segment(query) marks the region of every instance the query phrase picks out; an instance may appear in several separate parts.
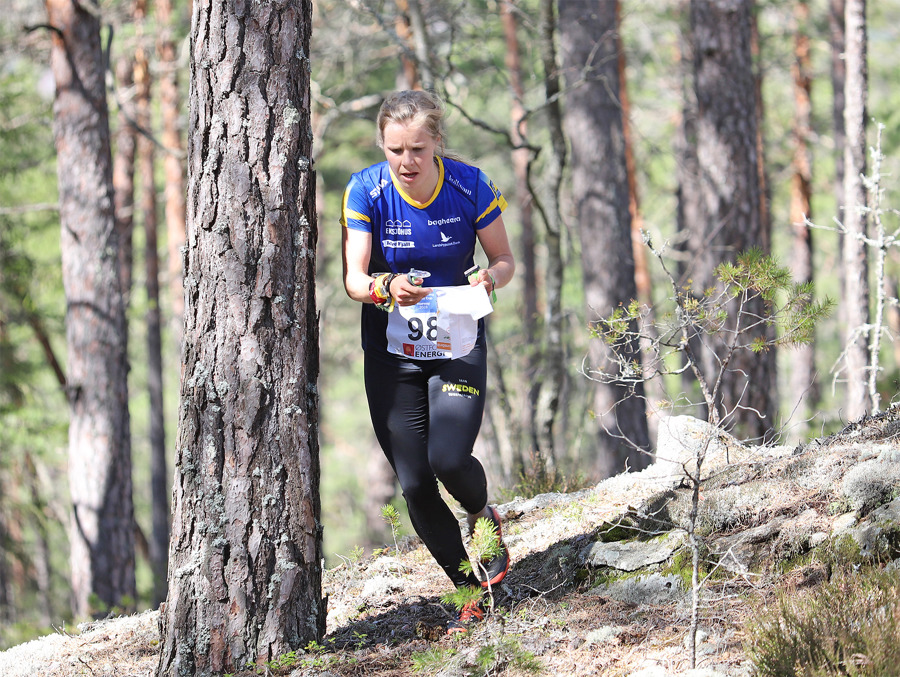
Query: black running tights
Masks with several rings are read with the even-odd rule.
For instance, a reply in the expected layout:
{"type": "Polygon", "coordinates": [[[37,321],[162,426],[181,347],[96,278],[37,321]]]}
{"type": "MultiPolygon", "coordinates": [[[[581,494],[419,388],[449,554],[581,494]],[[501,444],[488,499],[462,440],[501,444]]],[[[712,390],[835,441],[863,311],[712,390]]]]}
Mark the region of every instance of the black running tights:
{"type": "Polygon", "coordinates": [[[438,480],[468,513],[479,513],[487,504],[487,484],[483,465],[471,454],[483,417],[486,379],[486,346],[482,335],[469,355],[451,360],[407,360],[384,353],[365,351],[365,383],[371,418],[377,438],[399,481],[414,529],[436,560],[456,586],[479,585],[477,578],[460,572],[459,566],[467,557],[458,521],[440,494],[438,480]]]}

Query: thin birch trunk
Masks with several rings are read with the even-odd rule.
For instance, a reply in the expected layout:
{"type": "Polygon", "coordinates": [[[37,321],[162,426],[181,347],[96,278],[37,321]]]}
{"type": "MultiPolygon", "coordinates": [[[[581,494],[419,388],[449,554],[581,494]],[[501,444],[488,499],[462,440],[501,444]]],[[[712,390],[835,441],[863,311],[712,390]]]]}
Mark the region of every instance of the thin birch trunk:
{"type": "Polygon", "coordinates": [[[556,59],[556,31],[555,3],[551,0],[540,0],[540,29],[539,46],[544,72],[545,107],[550,137],[549,152],[543,169],[541,198],[536,204],[545,223],[547,259],[544,286],[546,297],[543,332],[544,338],[539,390],[534,417],[533,437],[539,472],[555,472],[557,458],[557,425],[565,374],[565,346],[563,341],[562,294],[564,271],[562,244],[562,219],[560,207],[560,196],[563,173],[567,155],[566,142],[562,127],[562,113],[559,99],[560,81],[556,59]]]}
{"type": "Polygon", "coordinates": [[[857,421],[873,407],[867,386],[869,361],[868,349],[869,323],[868,251],[864,239],[867,234],[867,191],[863,181],[867,165],[866,131],[867,125],[867,49],[866,0],[846,0],[845,13],[846,42],[845,55],[846,66],[844,123],[847,137],[844,158],[843,228],[844,234],[842,257],[845,276],[842,303],[845,313],[846,326],[843,373],[846,381],[846,396],[844,413],[848,421],[857,421]]]}

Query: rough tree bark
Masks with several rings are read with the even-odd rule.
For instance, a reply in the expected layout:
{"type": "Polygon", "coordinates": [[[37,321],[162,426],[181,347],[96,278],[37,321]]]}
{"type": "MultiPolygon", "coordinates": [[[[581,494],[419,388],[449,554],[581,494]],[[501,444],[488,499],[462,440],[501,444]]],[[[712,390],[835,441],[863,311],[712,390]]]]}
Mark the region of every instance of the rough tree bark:
{"type": "Polygon", "coordinates": [[[844,161],[843,210],[842,220],[844,231],[842,258],[844,277],[842,300],[846,331],[844,339],[844,372],[846,379],[845,415],[849,421],[857,421],[873,406],[867,387],[868,347],[869,299],[867,246],[861,239],[867,235],[867,191],[861,177],[866,173],[867,85],[867,51],[866,0],[845,0],[845,58],[846,76],[844,94],[844,119],[846,134],[844,161]]]}
{"type": "Polygon", "coordinates": [[[69,481],[73,509],[70,538],[74,614],[81,616],[106,611],[93,605],[95,597],[100,607],[131,606],[135,598],[130,426],[128,410],[126,322],[119,276],[119,234],[115,224],[109,125],[99,24],[95,5],[65,0],[47,0],[46,7],[52,31],[51,67],[55,78],[54,125],[57,153],[61,227],[62,272],[67,304],[66,320],[68,357],[67,390],[70,413],[69,438],[69,481]]]}
{"type": "MultiPolygon", "coordinates": [[[[813,232],[806,224],[806,219],[811,219],[812,158],[810,137],[812,132],[811,121],[811,83],[810,42],[808,33],[810,10],[808,2],[799,0],[795,6],[794,17],[795,22],[793,75],[794,107],[793,139],[794,147],[791,187],[790,218],[793,231],[793,246],[791,258],[792,274],[796,282],[813,283],[813,232]]],[[[791,361],[790,392],[797,422],[804,426],[812,414],[819,399],[818,380],[816,373],[814,344],[794,347],[791,361]]]]}
{"type": "Polygon", "coordinates": [[[185,329],[168,598],[161,620],[161,650],[157,676],[208,675],[237,671],[250,662],[258,665],[322,638],[326,609],[321,593],[321,539],[318,442],[318,323],[315,298],[315,183],[311,160],[309,53],[312,7],[309,0],[241,4],[199,0],[194,5],[192,45],[185,329]]]}
{"type": "MultiPolygon", "coordinates": [[[[754,247],[767,251],[761,207],[759,171],[757,160],[757,108],[751,52],[751,18],[752,0],[691,0],[691,14],[694,66],[694,84],[697,101],[697,154],[702,215],[695,225],[700,231],[690,244],[700,246],[690,251],[695,294],[714,286],[713,269],[721,262],[734,260],[738,254],[754,247]]],[[[742,349],[736,353],[722,378],[720,412],[727,415],[726,425],[736,425],[737,433],[745,438],[762,438],[774,428],[777,409],[774,388],[775,351],[756,354],[742,349]]],[[[718,375],[725,347],[721,343],[704,352],[703,370],[711,384],[718,375]]],[[[753,336],[766,337],[766,326],[757,326],[741,343],[749,342],[753,336]]],[[[744,309],[751,315],[762,315],[763,309],[760,303],[744,309]]],[[[734,329],[736,317],[732,312],[727,329],[734,329]]]]}
{"type": "MultiPolygon", "coordinates": [[[[619,77],[618,2],[570,0],[559,0],[559,25],[562,60],[566,83],[565,129],[571,143],[572,190],[575,197],[575,211],[581,243],[582,275],[589,322],[609,315],[621,304],[627,304],[637,297],[631,230],[630,198],[619,77]]],[[[605,378],[594,385],[593,408],[593,453],[589,461],[592,478],[601,479],[629,469],[641,469],[648,464],[650,445],[643,386],[640,380],[633,388],[623,381],[608,382],[605,378]]],[[[608,348],[601,340],[591,341],[588,369],[616,378],[618,369],[609,359],[608,348]]],[[[639,342],[633,338],[623,350],[629,362],[641,363],[639,342]]]]}

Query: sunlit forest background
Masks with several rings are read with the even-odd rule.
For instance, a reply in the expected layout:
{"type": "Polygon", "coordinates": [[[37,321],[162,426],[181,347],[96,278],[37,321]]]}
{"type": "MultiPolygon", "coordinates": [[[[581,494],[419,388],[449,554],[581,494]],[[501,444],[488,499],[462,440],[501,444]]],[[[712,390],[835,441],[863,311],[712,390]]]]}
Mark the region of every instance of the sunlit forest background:
{"type": "MultiPolygon", "coordinates": [[[[49,38],[43,5],[27,0],[8,0],[0,29],[0,527],[5,606],[0,607],[1,650],[69,617],[67,443],[65,318],[52,109],[54,86],[48,64],[49,38]]],[[[583,374],[591,338],[582,285],[579,231],[570,175],[564,173],[561,197],[562,227],[564,378],[551,480],[536,476],[527,443],[510,450],[509,439],[522,440],[535,344],[524,331],[527,293],[535,294],[541,310],[548,253],[542,224],[536,219],[534,242],[527,241],[521,228],[524,199],[513,168],[509,130],[514,100],[502,10],[509,3],[516,17],[523,78],[520,104],[528,114],[528,146],[533,149],[531,175],[540,184],[549,156],[545,74],[539,51],[538,1],[506,3],[489,0],[420,0],[427,22],[433,76],[448,107],[448,146],[487,172],[511,204],[504,217],[520,266],[518,278],[501,293],[490,322],[492,394],[502,386],[503,399],[493,395],[476,452],[490,472],[492,501],[543,490],[573,490],[598,481],[591,459],[592,391],[597,385],[583,374]],[[535,289],[526,289],[521,262],[534,256],[535,289]]],[[[403,66],[411,50],[409,8],[404,0],[314,1],[312,110],[318,209],[317,294],[320,328],[320,437],[326,566],[333,566],[360,549],[371,551],[393,538],[379,511],[388,502],[404,508],[371,430],[363,388],[358,305],[346,298],[341,279],[339,210],[342,192],[351,173],[383,158],[374,143],[374,118],[384,93],[408,85],[403,66]]],[[[190,2],[175,0],[164,20],[156,2],[102,0],[97,11],[102,17],[112,138],[117,145],[123,126],[134,122],[136,84],[121,78],[123,62],[140,65],[149,88],[148,117],[139,125],[136,138],[149,140],[156,154],[151,188],[136,164],[132,249],[134,262],[128,307],[130,372],[129,377],[139,608],[151,606],[155,588],[144,536],[151,531],[150,440],[155,427],[150,411],[147,316],[157,303],[162,320],[163,431],[171,474],[181,371],[178,317],[180,255],[167,230],[166,159],[185,160],[188,109],[190,2]],[[160,297],[152,300],[147,293],[146,196],[157,205],[160,297]],[[164,80],[177,85],[179,145],[165,136],[160,87],[164,80]],[[161,60],[161,43],[174,45],[174,62],[161,60]]],[[[794,75],[798,29],[809,36],[811,196],[816,297],[841,297],[838,223],[843,207],[836,177],[838,155],[833,124],[832,50],[828,0],[760,0],[755,7],[758,52],[754,57],[759,86],[772,254],[787,265],[795,254],[791,202],[796,148],[794,75]],[[797,5],[808,6],[808,20],[798,25],[797,5]]],[[[683,54],[688,18],[681,0],[624,0],[620,24],[631,148],[640,225],[657,246],[678,241],[678,135],[685,99],[683,54]]],[[[868,3],[868,141],[883,151],[880,182],[886,228],[896,232],[900,161],[900,1],[888,0],[868,3]]],[[[789,348],[778,353],[779,418],[776,441],[787,444],[833,432],[847,423],[839,362],[845,332],[838,312],[818,325],[814,347],[819,398],[814,412],[800,413],[790,377],[795,353],[789,348]]],[[[900,354],[891,335],[883,345],[878,386],[883,406],[895,399],[900,378],[900,354]]],[[[665,305],[672,292],[655,261],[648,257],[651,303],[665,305]]],[[[888,281],[900,276],[897,251],[888,252],[888,281]]],[[[892,330],[900,330],[894,305],[886,321],[892,330]]]]}

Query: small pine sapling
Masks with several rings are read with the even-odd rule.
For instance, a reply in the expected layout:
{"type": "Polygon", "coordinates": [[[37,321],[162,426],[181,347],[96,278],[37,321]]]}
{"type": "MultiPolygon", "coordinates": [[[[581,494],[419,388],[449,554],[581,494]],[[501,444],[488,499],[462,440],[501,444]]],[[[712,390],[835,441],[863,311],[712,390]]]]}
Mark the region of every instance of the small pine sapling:
{"type": "MultiPolygon", "coordinates": [[[[490,579],[483,563],[502,554],[502,550],[496,524],[490,519],[482,517],[477,520],[472,533],[471,546],[473,558],[477,563],[478,572],[484,580],[490,579]]],[[[486,592],[489,610],[494,611],[494,598],[492,588],[489,583],[486,590],[472,586],[457,588],[453,591],[446,593],[441,598],[444,603],[453,605],[457,610],[462,610],[467,604],[481,602],[486,592]]],[[[470,560],[464,560],[460,565],[459,570],[467,574],[475,573],[476,569],[470,560]]]]}
{"type": "MultiPolygon", "coordinates": [[[[614,369],[591,372],[590,377],[600,381],[636,384],[641,381],[689,372],[696,380],[703,398],[711,431],[724,430],[732,421],[737,405],[730,410],[723,408],[720,391],[737,352],[746,351],[755,354],[780,346],[802,345],[811,342],[816,324],[833,310],[834,301],[815,302],[811,283],[794,283],[790,271],[760,249],[752,249],[738,256],[735,262],[721,263],[714,272],[717,285],[699,296],[680,286],[666,266],[661,251],[654,249],[645,233],[645,242],[659,261],[671,285],[674,312],[660,313],[634,301],[617,309],[592,327],[592,335],[603,340],[614,369]],[[715,370],[705,370],[698,349],[712,351],[715,370]],[[642,345],[646,353],[640,365],[633,360],[629,345],[642,345]]],[[[690,634],[691,668],[696,667],[696,640],[702,587],[706,580],[700,578],[701,538],[697,531],[703,463],[712,437],[697,444],[692,466],[683,463],[683,472],[692,491],[691,507],[686,527],[692,558],[692,604],[690,634]]],[[[683,395],[675,399],[690,399],[683,395]]]]}
{"type": "Polygon", "coordinates": [[[400,521],[400,515],[396,508],[390,504],[386,504],[381,509],[381,513],[382,517],[387,523],[390,526],[396,551],[399,555],[400,549],[397,539],[401,524],[400,521]]]}

